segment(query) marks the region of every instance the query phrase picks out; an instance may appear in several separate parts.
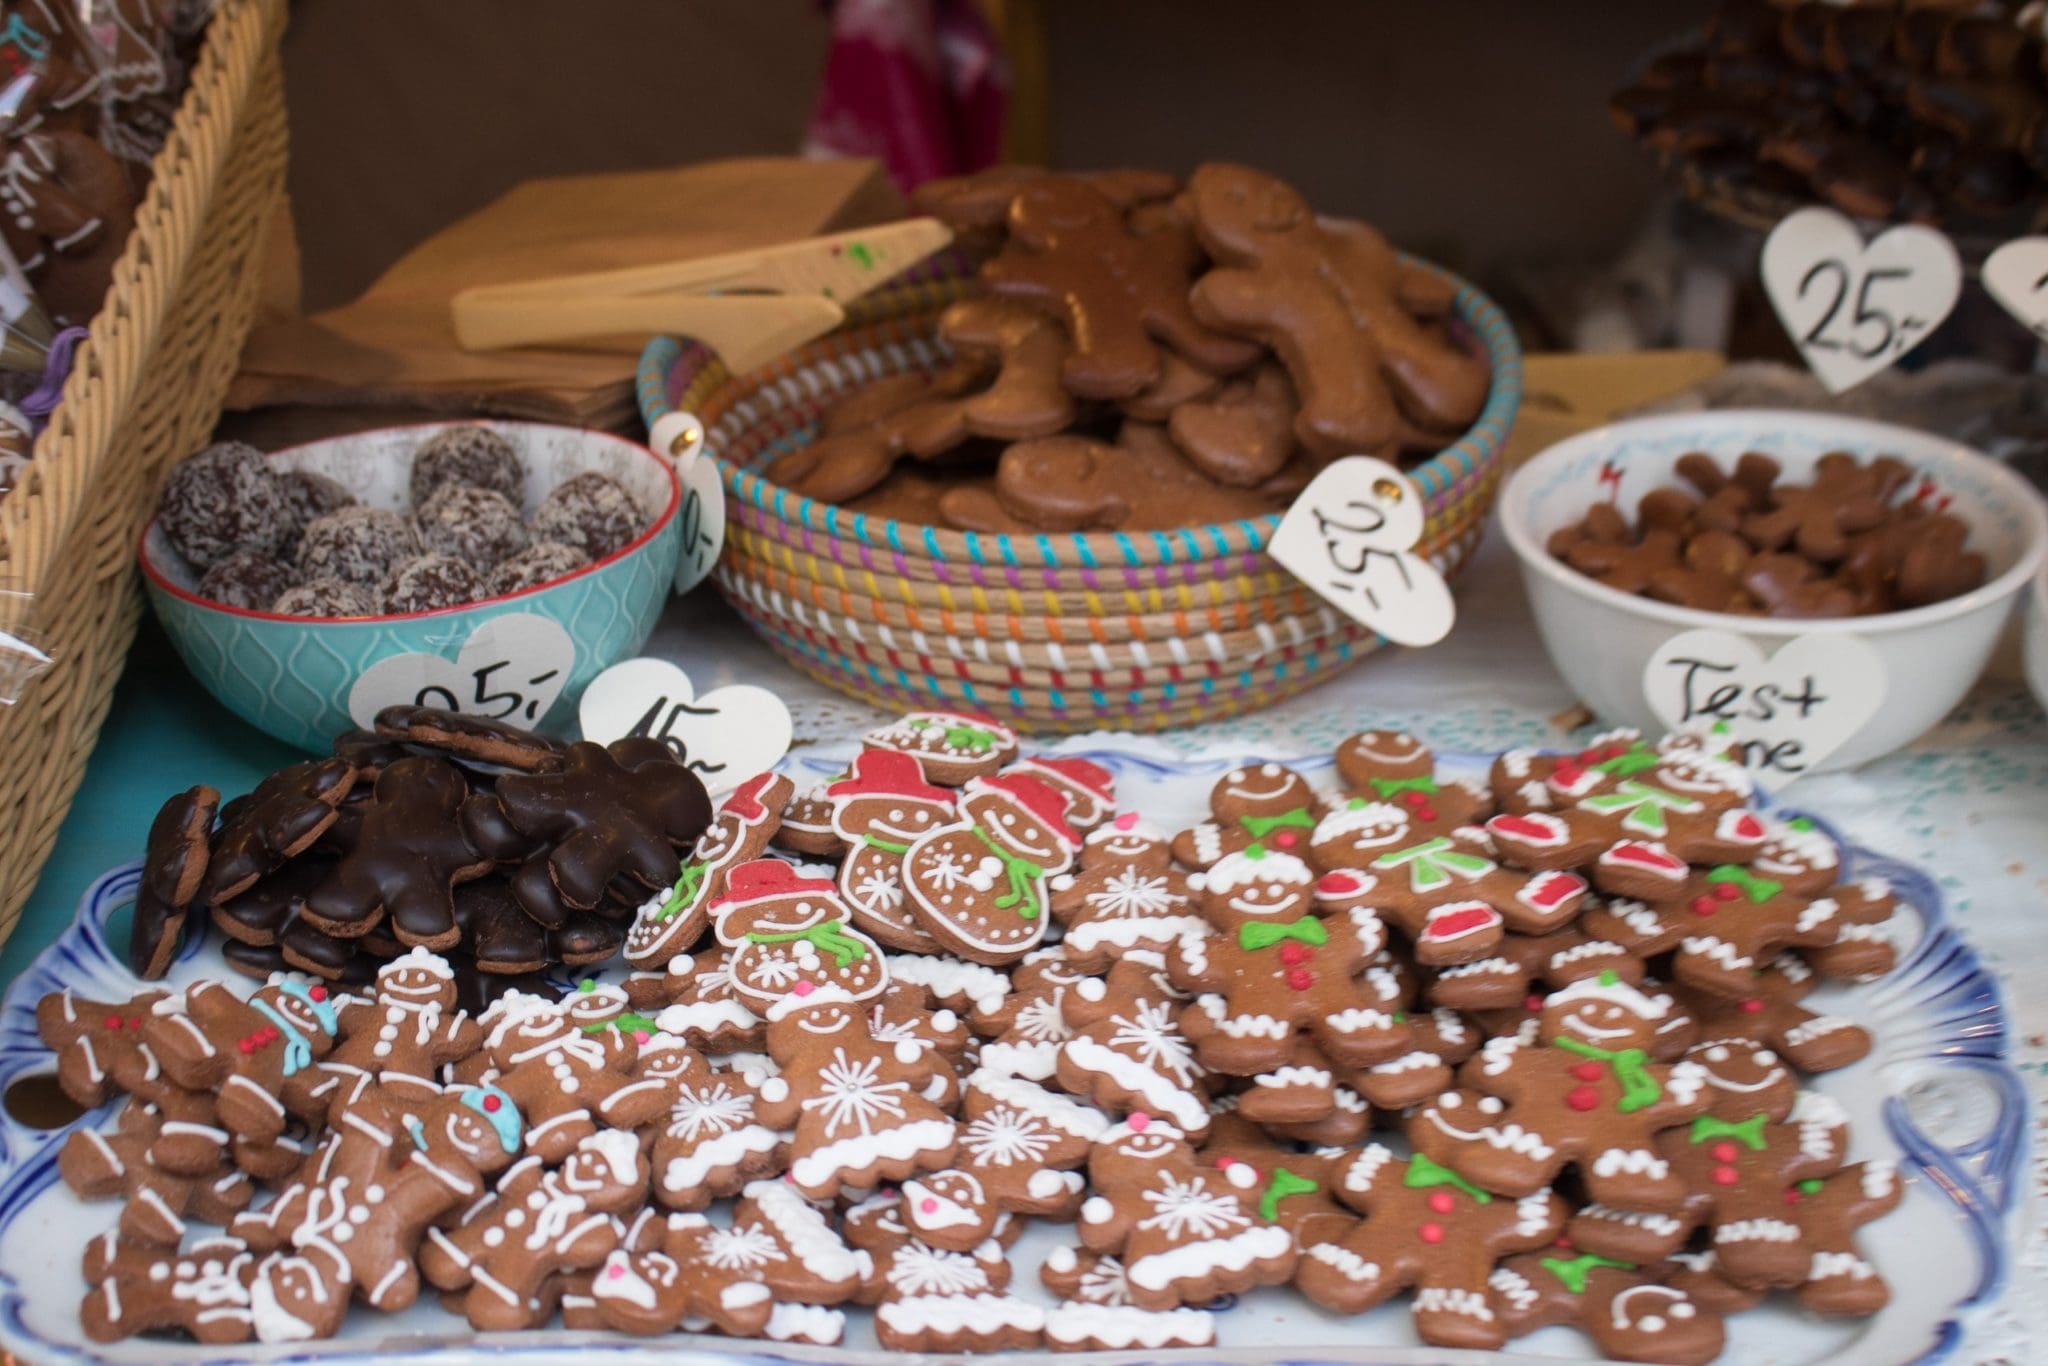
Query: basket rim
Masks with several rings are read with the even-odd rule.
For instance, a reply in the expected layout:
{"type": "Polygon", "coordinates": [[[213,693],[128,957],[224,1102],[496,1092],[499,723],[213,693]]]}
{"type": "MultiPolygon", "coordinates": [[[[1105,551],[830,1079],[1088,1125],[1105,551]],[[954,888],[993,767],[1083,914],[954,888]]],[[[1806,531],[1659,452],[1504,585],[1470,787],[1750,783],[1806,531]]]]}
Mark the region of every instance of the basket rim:
{"type": "MultiPolygon", "coordinates": [[[[138,533],[134,558],[150,588],[196,608],[224,616],[302,626],[364,626],[416,621],[515,602],[603,570],[642,550],[662,532],[679,511],[682,500],[681,482],[671,462],[640,442],[608,432],[512,419],[487,419],[492,425],[579,431],[587,436],[622,445],[646,455],[668,476],[669,500],[645,531],[617,551],[560,576],[516,591],[426,611],[320,618],[242,608],[205,598],[171,581],[148,553],[149,537],[161,517],[160,511],[153,511],[138,533]]],[[[473,424],[467,419],[446,419],[416,423],[403,423],[304,442],[262,453],[268,459],[305,449],[391,433],[473,424]]]]}
{"type": "MultiPolygon", "coordinates": [[[[876,517],[802,497],[730,462],[708,445],[700,458],[712,459],[728,492],[780,521],[896,555],[1018,568],[1113,568],[1180,564],[1260,550],[1280,523],[1282,514],[1181,528],[1126,532],[1050,532],[1027,535],[970,532],[876,517]]],[[[1407,472],[1431,501],[1498,461],[1520,404],[1523,389],[1521,348],[1505,315],[1495,302],[1459,274],[1403,251],[1401,261],[1445,280],[1454,289],[1453,312],[1479,340],[1490,365],[1489,393],[1479,416],[1459,439],[1407,472]]],[[[668,399],[671,375],[686,359],[716,360],[715,352],[695,341],[664,335],[651,338],[637,363],[635,387],[647,425],[675,409],[668,399]]],[[[818,349],[831,342],[830,336],[772,364],[786,374],[828,358],[818,349]]],[[[764,375],[757,370],[746,376],[726,376],[724,386],[764,375]]]]}

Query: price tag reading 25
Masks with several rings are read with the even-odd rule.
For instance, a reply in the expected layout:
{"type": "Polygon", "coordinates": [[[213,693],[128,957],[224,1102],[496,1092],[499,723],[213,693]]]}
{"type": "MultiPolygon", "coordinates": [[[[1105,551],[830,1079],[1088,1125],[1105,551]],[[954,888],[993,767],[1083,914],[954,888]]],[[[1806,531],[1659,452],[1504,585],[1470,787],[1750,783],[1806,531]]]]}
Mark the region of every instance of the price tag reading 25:
{"type": "Polygon", "coordinates": [[[1351,456],[1329,465],[1295,500],[1268,545],[1269,554],[1340,611],[1397,644],[1432,645],[1447,635],[1456,615],[1449,588],[1433,565],[1412,552],[1425,527],[1425,505],[1417,487],[1390,464],[1372,457],[1351,456]]]}
{"type": "Polygon", "coordinates": [[[1785,217],[1770,234],[1763,251],[1762,272],[1766,293],[1809,367],[1831,392],[1842,392],[1891,366],[1925,340],[1953,309],[1962,287],[1961,263],[1952,244],[1941,232],[1914,224],[1888,229],[1866,245],[1852,222],[1832,209],[1808,208],[1785,217]]]}

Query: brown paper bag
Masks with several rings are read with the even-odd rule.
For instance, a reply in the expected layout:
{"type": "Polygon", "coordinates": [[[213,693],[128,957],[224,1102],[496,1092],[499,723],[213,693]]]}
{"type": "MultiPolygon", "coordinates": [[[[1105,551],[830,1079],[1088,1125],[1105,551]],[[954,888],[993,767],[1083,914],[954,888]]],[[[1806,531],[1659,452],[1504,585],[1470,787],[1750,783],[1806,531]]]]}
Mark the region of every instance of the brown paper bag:
{"type": "Polygon", "coordinates": [[[684,168],[530,181],[412,249],[352,303],[314,316],[262,322],[252,333],[227,402],[230,409],[310,405],[493,414],[621,430],[634,423],[633,371],[644,336],[472,354],[456,344],[449,309],[454,293],[472,286],[697,258],[901,218],[905,207],[874,161],[761,158],[712,162],[684,168]]]}

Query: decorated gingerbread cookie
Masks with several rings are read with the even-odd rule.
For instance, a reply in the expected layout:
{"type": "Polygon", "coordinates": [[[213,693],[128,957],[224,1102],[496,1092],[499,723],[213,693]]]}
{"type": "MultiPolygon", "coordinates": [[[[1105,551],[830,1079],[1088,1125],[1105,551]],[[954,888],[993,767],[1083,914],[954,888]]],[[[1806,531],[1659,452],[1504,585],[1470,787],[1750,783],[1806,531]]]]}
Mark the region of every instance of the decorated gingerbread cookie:
{"type": "Polygon", "coordinates": [[[1188,868],[1205,869],[1226,855],[1256,843],[1280,852],[1301,856],[1317,819],[1317,796],[1305,777],[1279,764],[1266,763],[1229,770],[1215,783],[1210,794],[1211,819],[1181,832],[1172,842],[1173,858],[1188,868]]]}
{"type": "Polygon", "coordinates": [[[1660,1283],[1657,1267],[1641,1267],[1563,1245],[1548,1252],[1529,1252],[1506,1259],[1489,1275],[1488,1288],[1493,1310],[1507,1336],[1514,1339],[1542,1327],[1564,1324],[1585,1332],[1601,1355],[1615,1360],[1701,1366],[1720,1355],[1726,1340],[1721,1314],[1696,1301],[1681,1288],[1660,1283]]]}
{"type": "Polygon", "coordinates": [[[1120,1114],[1141,1111],[1159,1116],[1174,1126],[1176,1133],[1198,1142],[1209,1126],[1208,1076],[1180,1024],[1182,998],[1153,967],[1135,958],[1125,958],[1095,990],[1069,992],[1062,1000],[1062,1010],[1073,1035],[1061,1045],[1056,1072],[1061,1088],[1120,1114]]]}
{"type": "Polygon", "coordinates": [[[1069,868],[1080,839],[1065,821],[1066,798],[1030,776],[972,778],[962,790],[957,820],[926,832],[909,845],[901,876],[917,922],[944,947],[969,960],[994,965],[1015,961],[1040,943],[1047,929],[1046,879],[1069,868]]]}
{"type": "Polygon", "coordinates": [[[1045,1315],[1046,1342],[1054,1351],[1112,1351],[1210,1346],[1215,1340],[1214,1316],[1204,1310],[1185,1308],[1154,1310],[1139,1308],[1132,1300],[1128,1279],[1118,1257],[1060,1246],[1048,1253],[1040,1268],[1040,1281],[1062,1300],[1045,1315]]]}
{"type": "Polygon", "coordinates": [[[1167,835],[1132,812],[1123,812],[1095,826],[1084,838],[1075,871],[1056,876],[1049,882],[1051,911],[1064,928],[1062,943],[1071,962],[1089,972],[1102,972],[1131,948],[1162,951],[1184,935],[1207,933],[1208,924],[1193,912],[1186,875],[1174,867],[1167,835]]]}
{"type": "Polygon", "coordinates": [[[1018,747],[1015,732],[990,718],[966,713],[922,711],[909,714],[862,737],[864,748],[904,753],[918,759],[925,778],[932,783],[953,787],[964,786],[971,778],[991,776],[1015,759],[1018,747]]]}
{"type": "Polygon", "coordinates": [[[860,1001],[879,995],[888,985],[887,963],[875,942],[849,924],[850,915],[833,882],[800,874],[794,867],[777,859],[758,859],[732,869],[725,894],[712,907],[717,941],[732,951],[726,965],[733,991],[742,1003],[762,1007],[779,1000],[800,983],[841,990],[860,1001]]]}
{"type": "Polygon", "coordinates": [[[869,748],[856,756],[849,774],[824,789],[831,806],[831,827],[848,851],[838,873],[839,889],[857,924],[892,949],[931,953],[940,947],[914,916],[903,878],[906,856],[915,840],[954,819],[956,790],[926,782],[917,759],[908,753],[869,748]]]}
{"type": "Polygon", "coordinates": [[[623,949],[628,963],[638,969],[659,966],[697,946],[710,922],[710,907],[725,894],[728,876],[735,867],[761,857],[776,832],[781,811],[794,789],[786,777],[767,772],[745,781],[720,806],[714,819],[698,838],[672,886],[652,896],[638,908],[623,949]]]}
{"type": "Polygon", "coordinates": [[[918,1176],[904,1184],[901,1217],[914,1235],[935,1247],[967,1252],[994,1235],[999,1218],[1006,1213],[1067,1221],[1078,1211],[1086,1185],[1076,1170],[1086,1161],[1091,1145],[1109,1126],[1110,1120],[1099,1111],[1029,1081],[984,1070],[972,1075],[965,1090],[957,1167],[918,1176]]]}

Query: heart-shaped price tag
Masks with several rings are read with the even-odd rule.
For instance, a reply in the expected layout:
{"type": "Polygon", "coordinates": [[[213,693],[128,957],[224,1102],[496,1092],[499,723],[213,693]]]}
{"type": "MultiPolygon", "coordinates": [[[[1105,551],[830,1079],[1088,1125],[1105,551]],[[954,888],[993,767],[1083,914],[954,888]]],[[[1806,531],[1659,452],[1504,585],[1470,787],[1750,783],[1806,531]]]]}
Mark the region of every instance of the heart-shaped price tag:
{"type": "Polygon", "coordinates": [[[532,728],[545,717],[568,680],[576,658],[575,642],[558,622],[536,614],[515,613],[486,619],[467,637],[454,661],[435,653],[410,653],[382,659],[363,672],[350,690],[348,713],[358,726],[371,727],[377,712],[393,704],[432,706],[532,728]]]}
{"type": "Polygon", "coordinates": [[[1882,658],[1863,638],[1847,634],[1807,635],[1791,639],[1768,658],[1749,638],[1706,627],[1681,633],[1658,647],[1645,667],[1643,682],[1647,704],[1666,726],[1677,731],[1721,730],[1739,761],[1766,787],[1775,792],[1827,759],[1877,713],[1888,687],[1882,658]]]}
{"type": "Polygon", "coordinates": [[[1981,277],[1986,290],[1998,304],[2043,342],[2048,342],[2048,237],[2036,236],[2016,239],[2002,245],[1990,254],[1982,266],[1981,277]]]}
{"type": "Polygon", "coordinates": [[[722,549],[726,520],[726,502],[719,470],[714,460],[697,460],[682,472],[683,502],[679,517],[681,532],[681,548],[674,584],[675,594],[686,594],[709,576],[722,549]]]}
{"type": "Polygon", "coordinates": [[[638,657],[607,668],[588,686],[580,702],[579,713],[584,738],[602,744],[628,736],[651,737],[668,745],[684,763],[697,772],[714,797],[730,791],[749,778],[772,768],[788,751],[794,732],[789,712],[780,698],[760,686],[730,685],[698,697],[689,676],[672,662],[638,657]]]}
{"type": "Polygon", "coordinates": [[[1918,225],[1893,226],[1866,244],[1853,223],[1834,209],[1804,208],[1779,221],[1764,244],[1761,266],[1764,286],[1774,308],[1810,368],[1830,392],[1841,393],[1893,365],[1930,335],[1955,307],[1962,287],[1962,265],[1950,240],[1937,230],[1918,225]]]}
{"type": "Polygon", "coordinates": [[[1266,547],[1272,557],[1345,614],[1396,643],[1414,646],[1432,645],[1448,634],[1455,618],[1455,605],[1447,584],[1435,567],[1411,551],[1424,530],[1426,511],[1419,489],[1393,466],[1373,457],[1351,456],[1328,465],[1294,501],[1266,547]]]}

